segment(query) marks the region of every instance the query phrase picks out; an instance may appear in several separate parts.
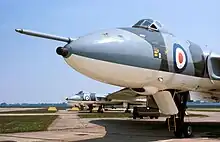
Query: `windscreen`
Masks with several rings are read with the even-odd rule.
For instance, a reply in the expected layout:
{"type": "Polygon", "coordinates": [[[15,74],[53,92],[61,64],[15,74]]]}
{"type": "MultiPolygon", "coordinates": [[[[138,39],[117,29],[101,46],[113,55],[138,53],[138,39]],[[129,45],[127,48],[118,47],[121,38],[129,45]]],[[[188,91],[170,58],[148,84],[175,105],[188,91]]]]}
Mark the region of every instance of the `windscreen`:
{"type": "Polygon", "coordinates": [[[153,22],[153,20],[151,19],[144,19],[140,20],[134,25],[131,27],[146,27],[146,28],[150,26],[153,22]]]}

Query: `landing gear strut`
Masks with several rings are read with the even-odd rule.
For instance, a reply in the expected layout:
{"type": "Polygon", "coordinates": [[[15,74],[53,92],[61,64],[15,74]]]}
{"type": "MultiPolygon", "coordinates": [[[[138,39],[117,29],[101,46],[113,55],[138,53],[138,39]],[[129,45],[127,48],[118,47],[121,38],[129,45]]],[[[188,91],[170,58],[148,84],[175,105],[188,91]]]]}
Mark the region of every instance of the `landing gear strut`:
{"type": "Polygon", "coordinates": [[[186,103],[188,99],[189,95],[189,92],[184,92],[175,94],[173,91],[174,97],[173,95],[174,100],[179,112],[178,113],[177,115],[174,115],[169,118],[167,118],[166,123],[167,121],[169,132],[171,128],[174,128],[174,135],[178,138],[182,138],[184,136],[186,138],[192,137],[192,127],[184,122],[184,118],[186,109],[186,103]]]}
{"type": "Polygon", "coordinates": [[[104,112],[103,109],[103,105],[100,105],[97,112],[99,113],[103,113],[104,112]]]}
{"type": "Polygon", "coordinates": [[[89,109],[89,112],[92,113],[93,108],[93,104],[89,104],[91,105],[88,105],[89,109]]]}
{"type": "Polygon", "coordinates": [[[128,103],[126,108],[125,113],[132,113],[128,110],[130,109],[130,104],[128,103]]]}
{"type": "Polygon", "coordinates": [[[78,108],[80,109],[78,110],[84,110],[84,106],[80,104],[78,108]]]}

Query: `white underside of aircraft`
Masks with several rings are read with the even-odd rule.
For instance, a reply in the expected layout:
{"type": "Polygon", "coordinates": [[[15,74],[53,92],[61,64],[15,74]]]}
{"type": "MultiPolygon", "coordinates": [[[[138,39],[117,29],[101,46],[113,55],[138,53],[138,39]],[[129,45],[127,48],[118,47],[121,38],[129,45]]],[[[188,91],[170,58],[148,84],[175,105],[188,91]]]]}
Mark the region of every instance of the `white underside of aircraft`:
{"type": "MultiPolygon", "coordinates": [[[[202,78],[185,75],[148,69],[135,67],[108,62],[89,58],[73,54],[69,58],[64,58],[68,65],[69,65],[74,69],[79,72],[91,78],[108,84],[125,87],[132,88],[144,88],[145,92],[142,93],[138,92],[139,94],[146,95],[153,95],[154,98],[158,106],[162,113],[167,114],[173,115],[178,113],[178,110],[172,97],[168,91],[164,91],[160,92],[160,90],[168,89],[169,88],[183,90],[189,90],[193,91],[198,92],[193,94],[192,98],[197,99],[195,98],[206,100],[211,100],[212,92],[198,93],[212,88],[214,84],[215,85],[220,85],[220,81],[215,81],[213,85],[209,78],[202,78]]],[[[130,97],[122,94],[121,96],[120,94],[113,96],[109,95],[109,98],[114,99],[134,99],[135,95],[133,97],[130,90],[130,97]]],[[[214,93],[215,97],[218,93],[214,93]]]]}

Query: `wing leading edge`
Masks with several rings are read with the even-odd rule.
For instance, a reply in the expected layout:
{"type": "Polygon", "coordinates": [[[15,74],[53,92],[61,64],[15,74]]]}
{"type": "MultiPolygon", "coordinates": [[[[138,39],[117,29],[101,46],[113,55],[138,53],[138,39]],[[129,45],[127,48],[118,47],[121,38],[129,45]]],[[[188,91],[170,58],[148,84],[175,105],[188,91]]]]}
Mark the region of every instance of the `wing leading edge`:
{"type": "Polygon", "coordinates": [[[132,91],[132,90],[128,88],[124,88],[120,90],[109,94],[108,96],[107,94],[107,99],[110,100],[130,100],[135,98],[139,96],[140,96],[140,95],[132,91]]]}

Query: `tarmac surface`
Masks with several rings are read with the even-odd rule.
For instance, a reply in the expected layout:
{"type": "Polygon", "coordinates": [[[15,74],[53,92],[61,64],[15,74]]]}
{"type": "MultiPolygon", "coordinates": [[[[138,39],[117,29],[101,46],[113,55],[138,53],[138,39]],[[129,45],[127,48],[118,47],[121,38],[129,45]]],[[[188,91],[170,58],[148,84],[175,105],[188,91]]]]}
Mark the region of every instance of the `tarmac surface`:
{"type": "Polygon", "coordinates": [[[39,109],[43,109],[41,108],[0,108],[0,112],[4,112],[13,111],[19,111],[30,110],[39,109]]]}
{"type": "Polygon", "coordinates": [[[0,134],[0,141],[16,141],[23,142],[42,141],[46,142],[65,141],[92,142],[119,142],[124,141],[128,142],[147,141],[172,142],[193,142],[220,141],[220,122],[219,120],[220,116],[220,112],[192,112],[195,113],[200,113],[205,114],[211,117],[205,117],[197,118],[193,117],[189,118],[186,118],[186,122],[191,122],[193,129],[194,133],[194,137],[189,139],[176,139],[173,135],[173,133],[168,131],[167,127],[165,124],[165,118],[162,117],[156,120],[145,119],[141,119],[134,120],[130,118],[109,118],[83,119],[78,117],[76,112],[71,112],[61,111],[58,112],[59,116],[51,125],[48,129],[48,131],[38,132],[15,133],[7,134],[0,134]]]}

